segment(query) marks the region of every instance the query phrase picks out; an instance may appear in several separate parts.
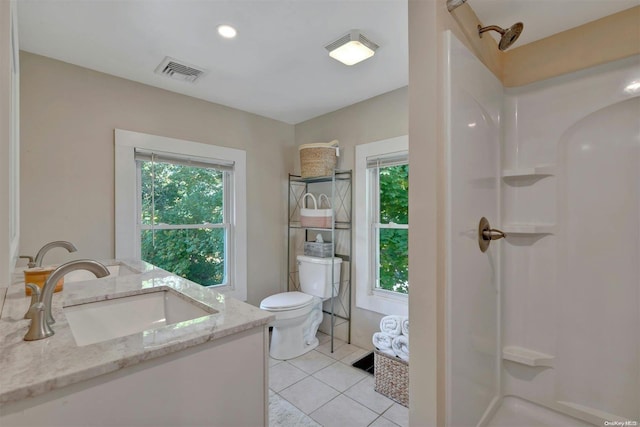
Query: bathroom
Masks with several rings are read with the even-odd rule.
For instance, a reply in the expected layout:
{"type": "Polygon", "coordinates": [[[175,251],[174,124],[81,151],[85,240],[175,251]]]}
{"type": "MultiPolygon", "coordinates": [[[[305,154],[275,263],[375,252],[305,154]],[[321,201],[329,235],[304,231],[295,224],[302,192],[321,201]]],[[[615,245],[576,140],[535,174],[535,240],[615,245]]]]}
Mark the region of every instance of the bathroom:
{"type": "MultiPolygon", "coordinates": [[[[474,9],[484,25],[497,24],[506,27],[520,20],[525,23],[523,37],[535,26],[517,11],[519,2],[503,2],[495,15],[480,6],[487,2],[471,0],[449,13],[444,2],[410,2],[402,7],[408,19],[409,85],[392,83],[387,93],[295,126],[96,72],[60,61],[33,53],[21,53],[20,68],[22,115],[20,162],[20,253],[34,253],[44,242],[64,238],[75,242],[79,249],[78,257],[109,259],[116,254],[114,192],[113,129],[124,129],[186,140],[225,145],[219,141],[236,141],[234,146],[247,150],[247,235],[261,237],[249,241],[248,252],[246,300],[255,306],[268,296],[285,290],[287,273],[286,246],[286,175],[297,170],[298,145],[337,138],[343,145],[341,163],[346,168],[354,163],[354,145],[409,134],[410,160],[419,166],[412,168],[412,181],[421,183],[410,190],[411,218],[420,218],[412,224],[410,246],[412,291],[408,306],[412,324],[422,326],[412,342],[412,357],[421,363],[410,364],[410,389],[417,403],[409,408],[410,425],[453,425],[446,408],[450,399],[465,405],[464,398],[449,394],[446,324],[448,317],[448,247],[446,202],[445,113],[440,91],[444,81],[444,30],[450,30],[509,87],[521,86],[627,57],[629,53],[606,38],[615,36],[606,22],[597,35],[587,28],[583,32],[602,44],[582,47],[592,54],[583,64],[575,58],[588,55],[571,44],[576,42],[569,34],[546,42],[557,46],[518,44],[501,54],[493,37],[476,38],[474,9]],[[528,55],[536,66],[524,64],[521,55],[528,55]]],[[[505,247],[522,250],[502,253],[502,289],[519,272],[504,265],[508,260],[521,268],[536,268],[545,259],[526,250],[542,250],[556,243],[548,236],[536,237],[521,235],[492,243],[490,253],[505,247]]],[[[370,339],[382,315],[354,307],[350,341],[357,347],[371,348],[370,339]]],[[[554,178],[545,178],[534,184],[505,183],[503,204],[513,203],[524,196],[541,199],[554,178]]],[[[537,166],[542,160],[519,159],[513,151],[495,152],[505,170],[537,166]]],[[[637,56],[637,9],[627,12],[632,22],[611,27],[627,28],[626,45],[637,56]]],[[[549,374],[551,370],[531,371],[504,362],[505,375],[532,379],[549,374]]],[[[503,206],[502,215],[480,212],[498,229],[519,210],[503,206]]],[[[563,27],[551,34],[636,6],[637,2],[622,3],[620,9],[563,27]]],[[[545,211],[532,210],[530,221],[550,222],[545,211]]],[[[513,384],[503,384],[495,395],[515,394],[513,384]]],[[[50,262],[63,262],[69,258],[52,251],[50,262]]],[[[638,380],[630,390],[638,403],[638,380]]],[[[537,401],[528,391],[520,395],[523,399],[537,401]]],[[[502,307],[503,316],[512,315],[509,307],[502,307]]],[[[635,421],[639,414],[620,414],[635,421]]],[[[581,9],[581,2],[571,2],[573,9],[581,9]]],[[[502,332],[503,336],[519,332],[515,329],[502,332]]],[[[637,362],[629,373],[638,374],[637,362]]],[[[627,300],[637,299],[637,289],[627,300]]],[[[574,14],[568,7],[567,20],[574,14]]],[[[467,425],[480,423],[479,417],[467,425]]]]}

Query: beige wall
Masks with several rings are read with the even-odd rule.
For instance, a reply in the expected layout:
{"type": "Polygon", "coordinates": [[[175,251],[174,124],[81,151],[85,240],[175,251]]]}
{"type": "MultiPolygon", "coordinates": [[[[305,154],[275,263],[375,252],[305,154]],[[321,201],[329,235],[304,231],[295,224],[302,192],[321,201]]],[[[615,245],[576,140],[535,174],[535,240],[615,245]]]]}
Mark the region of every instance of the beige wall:
{"type": "MultiPolygon", "coordinates": [[[[293,167],[291,152],[294,141],[294,127],[284,123],[101,73],[29,53],[21,52],[21,113],[22,117],[21,164],[21,253],[33,254],[47,241],[62,239],[72,241],[80,249],[73,257],[114,258],[114,129],[117,128],[247,150],[248,243],[248,301],[256,305],[266,296],[281,291],[286,279],[286,176],[293,167]]],[[[45,264],[71,259],[63,250],[54,250],[45,259],[45,264]]]]}
{"type": "Polygon", "coordinates": [[[10,191],[10,134],[11,112],[11,70],[10,57],[11,51],[10,28],[10,2],[1,0],[0,5],[0,174],[0,199],[2,203],[0,210],[0,287],[8,286],[10,279],[10,225],[9,197],[10,191]]]}
{"type": "Polygon", "coordinates": [[[640,5],[620,12],[508,51],[504,54],[503,84],[508,87],[518,86],[572,72],[635,55],[640,54],[640,5]]]}
{"type": "MultiPolygon", "coordinates": [[[[340,161],[338,166],[342,169],[354,169],[355,146],[371,142],[408,134],[408,88],[404,87],[296,125],[295,130],[295,137],[296,145],[315,142],[323,142],[338,139],[340,143],[340,161]]],[[[352,343],[363,348],[372,348],[371,338],[373,333],[379,330],[379,325],[382,315],[374,312],[355,307],[355,282],[352,280],[352,326],[351,335],[352,343]]],[[[359,206],[353,206],[352,219],[359,206]]],[[[299,173],[299,158],[297,158],[296,169],[299,173]]]]}

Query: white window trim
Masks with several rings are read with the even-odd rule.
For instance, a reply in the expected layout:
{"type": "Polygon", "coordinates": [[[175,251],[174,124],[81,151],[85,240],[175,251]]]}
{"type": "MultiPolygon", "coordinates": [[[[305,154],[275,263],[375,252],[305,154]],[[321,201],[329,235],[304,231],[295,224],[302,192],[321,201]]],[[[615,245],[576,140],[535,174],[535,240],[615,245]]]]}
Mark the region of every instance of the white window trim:
{"type": "Polygon", "coordinates": [[[246,195],[246,152],[241,150],[159,136],[117,129],[115,133],[115,229],[116,259],[140,259],[140,237],[137,227],[138,196],[136,183],[137,179],[136,163],[134,157],[136,148],[161,152],[234,162],[234,173],[232,190],[234,193],[232,210],[233,214],[230,219],[233,223],[233,234],[229,238],[233,240],[232,251],[233,265],[228,266],[231,280],[229,284],[214,287],[216,291],[223,292],[243,301],[247,300],[247,246],[246,195]]]}
{"type": "Polygon", "coordinates": [[[408,135],[397,137],[355,146],[355,204],[357,208],[355,214],[355,241],[354,250],[356,289],[356,307],[388,315],[408,315],[408,295],[375,289],[375,276],[371,278],[373,270],[370,262],[371,258],[369,253],[371,234],[367,217],[368,211],[370,188],[368,188],[367,173],[367,159],[374,156],[379,156],[408,150],[408,135]]]}

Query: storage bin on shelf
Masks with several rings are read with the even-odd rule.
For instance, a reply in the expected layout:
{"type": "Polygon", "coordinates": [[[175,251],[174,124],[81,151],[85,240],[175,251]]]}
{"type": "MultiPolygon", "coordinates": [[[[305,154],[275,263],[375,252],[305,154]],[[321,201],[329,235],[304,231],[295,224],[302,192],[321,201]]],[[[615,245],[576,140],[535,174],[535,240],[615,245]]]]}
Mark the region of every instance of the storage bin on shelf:
{"type": "Polygon", "coordinates": [[[333,212],[329,199],[325,194],[320,194],[318,201],[312,193],[305,193],[302,199],[303,207],[308,196],[312,198],[313,204],[313,208],[301,208],[300,213],[300,221],[302,227],[323,228],[332,228],[333,212]],[[328,209],[319,208],[322,204],[323,197],[329,206],[328,209]]]}
{"type": "Polygon", "coordinates": [[[310,256],[317,257],[328,258],[333,256],[333,246],[331,242],[304,242],[304,256],[310,256]]]}
{"type": "Polygon", "coordinates": [[[302,144],[299,148],[301,167],[301,178],[307,178],[325,176],[331,175],[336,167],[339,154],[338,139],[327,143],[322,143],[302,144]]]}
{"type": "Polygon", "coordinates": [[[384,395],[406,407],[409,407],[409,370],[408,363],[399,358],[389,356],[377,350],[374,350],[374,387],[375,391],[384,395]]]}

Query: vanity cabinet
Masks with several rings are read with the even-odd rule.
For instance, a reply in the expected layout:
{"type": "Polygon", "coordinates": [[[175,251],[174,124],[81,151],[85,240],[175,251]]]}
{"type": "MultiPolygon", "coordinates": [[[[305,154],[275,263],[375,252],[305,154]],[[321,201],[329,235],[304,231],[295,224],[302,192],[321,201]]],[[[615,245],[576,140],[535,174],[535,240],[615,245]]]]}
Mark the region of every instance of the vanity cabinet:
{"type": "Polygon", "coordinates": [[[266,426],[268,422],[268,325],[273,319],[273,315],[229,296],[199,285],[142,261],[109,260],[102,262],[109,267],[119,267],[108,276],[89,280],[69,277],[63,291],[52,296],[52,313],[56,321],[52,327],[55,334],[42,340],[22,341],[31,321],[23,317],[31,298],[24,295],[24,282],[17,282],[8,288],[0,317],[0,426],[83,426],[126,427],[149,426],[266,426]],[[143,317],[141,310],[155,310],[164,297],[150,305],[137,297],[155,295],[169,295],[208,314],[185,318],[177,314],[179,307],[172,298],[165,300],[164,322],[143,321],[140,332],[125,331],[115,320],[110,326],[107,314],[92,316],[90,311],[134,301],[139,304],[128,308],[143,317]],[[95,336],[100,340],[90,342],[72,326],[79,320],[70,315],[83,306],[87,324],[98,318],[110,333],[95,336]]]}
{"type": "Polygon", "coordinates": [[[128,367],[34,397],[25,399],[0,407],[0,426],[102,426],[106,427],[123,426],[131,427],[136,426],[268,426],[267,371],[268,332],[265,327],[257,327],[243,332],[128,367]]]}

